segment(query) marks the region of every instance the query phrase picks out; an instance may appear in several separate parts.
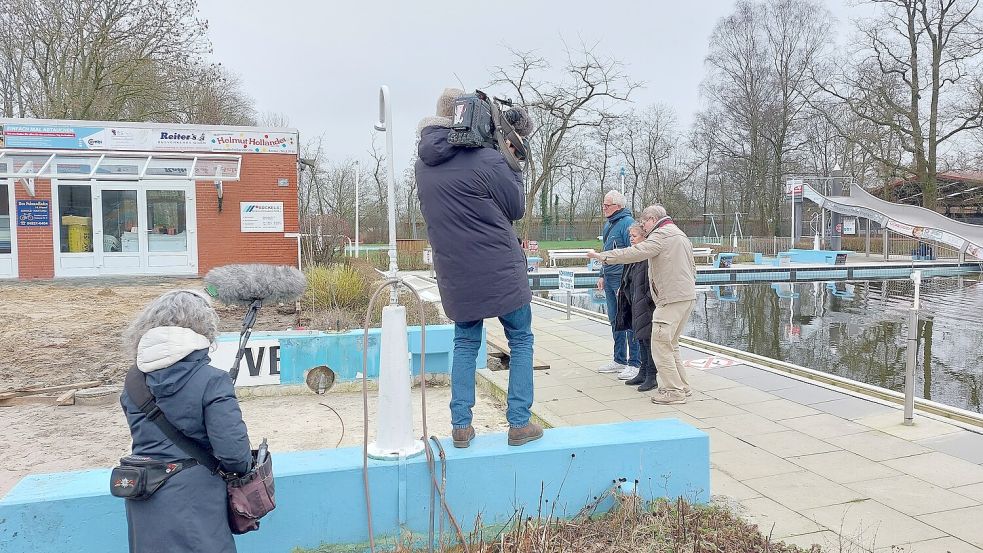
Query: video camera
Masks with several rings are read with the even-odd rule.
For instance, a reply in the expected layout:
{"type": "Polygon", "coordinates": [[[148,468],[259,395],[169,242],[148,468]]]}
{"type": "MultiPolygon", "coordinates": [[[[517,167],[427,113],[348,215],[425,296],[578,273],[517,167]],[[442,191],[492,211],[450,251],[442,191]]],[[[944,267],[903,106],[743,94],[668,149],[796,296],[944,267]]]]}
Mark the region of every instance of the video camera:
{"type": "Polygon", "coordinates": [[[516,171],[522,171],[528,154],[523,140],[514,127],[520,116],[518,111],[510,110],[513,106],[510,99],[490,98],[483,92],[477,89],[474,94],[466,94],[454,100],[451,130],[448,137],[448,142],[456,146],[472,148],[485,147],[494,148],[502,153],[510,167],[516,171]]]}

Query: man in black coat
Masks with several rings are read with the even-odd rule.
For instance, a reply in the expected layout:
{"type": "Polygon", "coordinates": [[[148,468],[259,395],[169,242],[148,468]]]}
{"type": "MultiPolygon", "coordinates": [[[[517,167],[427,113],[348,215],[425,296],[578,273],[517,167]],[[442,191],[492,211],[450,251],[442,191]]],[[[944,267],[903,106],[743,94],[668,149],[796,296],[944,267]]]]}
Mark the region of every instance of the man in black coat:
{"type": "Polygon", "coordinates": [[[526,259],[511,223],[524,217],[525,197],[521,173],[511,170],[502,154],[491,148],[467,148],[453,146],[447,141],[454,99],[464,94],[461,90],[447,89],[438,101],[437,116],[422,120],[415,171],[420,203],[432,248],[439,292],[445,313],[455,324],[454,352],[452,363],[452,435],[455,447],[468,447],[475,434],[472,424],[472,409],[474,405],[476,360],[481,341],[483,318],[498,317],[504,327],[511,353],[506,417],[510,425],[508,445],[522,445],[543,436],[542,427],[530,422],[533,399],[533,335],[531,329],[531,293],[528,283],[526,259]]]}

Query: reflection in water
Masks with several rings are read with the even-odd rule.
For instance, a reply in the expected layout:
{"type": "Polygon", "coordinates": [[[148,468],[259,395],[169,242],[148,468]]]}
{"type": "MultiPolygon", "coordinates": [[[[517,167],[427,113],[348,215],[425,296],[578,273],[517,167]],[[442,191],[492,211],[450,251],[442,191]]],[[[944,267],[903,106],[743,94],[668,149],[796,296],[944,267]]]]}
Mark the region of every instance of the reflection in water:
{"type": "MultiPolygon", "coordinates": [[[[701,287],[695,310],[686,330],[687,335],[867,383],[903,392],[907,332],[905,313],[912,306],[913,284],[909,279],[849,282],[781,283],[701,287]]],[[[946,404],[983,413],[983,287],[980,275],[928,278],[921,284],[922,318],[918,326],[919,346],[915,391],[923,397],[946,404]]],[[[575,306],[604,312],[604,295],[579,292],[572,297],[575,306]]],[[[563,293],[549,292],[554,300],[565,301],[563,293]]]]}

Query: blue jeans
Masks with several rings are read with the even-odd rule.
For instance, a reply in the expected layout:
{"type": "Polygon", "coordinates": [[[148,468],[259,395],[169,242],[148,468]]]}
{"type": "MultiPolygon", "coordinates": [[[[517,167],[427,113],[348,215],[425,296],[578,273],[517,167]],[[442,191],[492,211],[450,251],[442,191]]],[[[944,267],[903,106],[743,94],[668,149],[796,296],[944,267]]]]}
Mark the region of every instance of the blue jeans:
{"type": "Polygon", "coordinates": [[[612,327],[614,346],[613,361],[619,364],[640,367],[640,361],[639,344],[631,330],[623,331],[613,331],[617,312],[617,294],[620,283],[620,278],[614,282],[605,277],[604,282],[605,297],[607,305],[607,314],[612,327]]]}
{"type": "MultiPolygon", "coordinates": [[[[528,425],[531,417],[530,409],[533,402],[533,334],[531,330],[531,308],[528,304],[499,318],[504,328],[510,349],[509,380],[506,417],[511,427],[523,427],[528,425]]],[[[463,428],[472,424],[472,409],[475,403],[475,376],[477,356],[481,342],[482,320],[467,322],[456,322],[451,377],[451,400],[450,405],[453,428],[463,428]]]]}

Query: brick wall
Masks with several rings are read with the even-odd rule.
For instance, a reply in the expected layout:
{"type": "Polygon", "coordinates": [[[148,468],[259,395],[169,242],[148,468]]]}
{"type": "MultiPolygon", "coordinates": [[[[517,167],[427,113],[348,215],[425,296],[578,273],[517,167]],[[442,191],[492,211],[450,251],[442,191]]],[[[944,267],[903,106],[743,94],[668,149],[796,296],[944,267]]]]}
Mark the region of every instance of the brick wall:
{"type": "Polygon", "coordinates": [[[241,180],[236,182],[225,182],[223,186],[223,212],[218,212],[216,189],[211,181],[200,181],[196,183],[199,273],[203,275],[212,268],[231,263],[264,263],[298,265],[296,238],[285,238],[283,233],[240,233],[240,222],[239,205],[241,201],[282,201],[284,206],[284,233],[298,233],[298,197],[296,155],[247,154],[243,157],[240,175],[241,180]],[[289,187],[279,187],[277,181],[284,178],[289,180],[289,187]]]}
{"type": "MultiPolygon", "coordinates": [[[[35,196],[31,197],[20,182],[12,181],[12,185],[15,186],[15,200],[49,200],[49,216],[52,226],[36,227],[16,227],[16,236],[18,252],[18,258],[19,278],[26,279],[53,278],[54,274],[54,258],[53,227],[57,220],[57,215],[51,211],[51,201],[52,196],[50,181],[35,180],[35,196]]],[[[11,224],[16,225],[16,204],[10,207],[12,217],[11,224]]]]}

